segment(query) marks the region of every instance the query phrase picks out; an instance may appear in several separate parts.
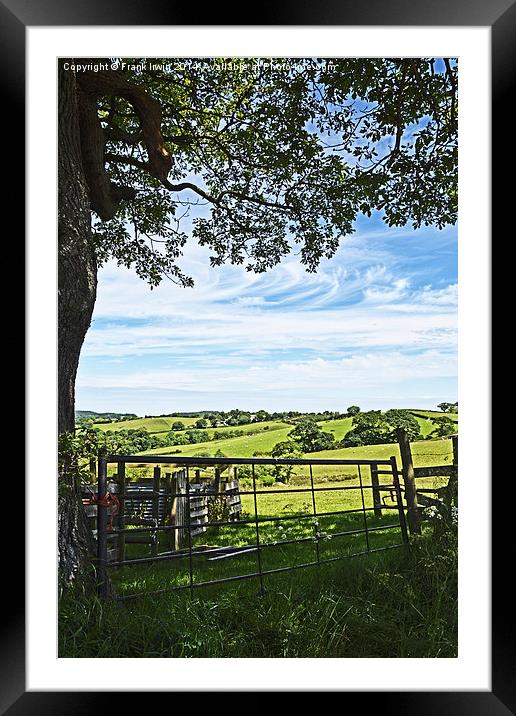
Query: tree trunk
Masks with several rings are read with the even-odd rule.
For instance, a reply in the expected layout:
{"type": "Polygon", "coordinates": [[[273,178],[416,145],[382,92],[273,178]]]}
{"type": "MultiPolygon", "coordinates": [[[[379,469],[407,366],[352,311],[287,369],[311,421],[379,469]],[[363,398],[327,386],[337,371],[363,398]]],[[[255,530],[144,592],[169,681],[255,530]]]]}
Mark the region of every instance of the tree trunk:
{"type": "Polygon", "coordinates": [[[96,297],[97,279],[97,269],[91,234],[91,215],[89,195],[82,167],[78,114],[77,92],[74,72],[63,70],[61,65],[59,69],[58,169],[58,245],[59,255],[58,278],[58,369],[59,373],[58,402],[58,432],[73,431],[75,423],[75,381],[81,348],[90,323],[96,297]]]}
{"type": "MultiPolygon", "coordinates": [[[[81,349],[91,318],[96,296],[97,268],[91,233],[91,215],[89,195],[82,167],[79,130],[76,80],[73,72],[64,70],[61,61],[59,65],[58,107],[58,312],[58,433],[75,430],[75,381],[81,349]]],[[[76,471],[71,464],[59,475],[59,524],[58,539],[60,576],[68,583],[81,572],[89,561],[93,541],[79,494],[76,471]]]]}

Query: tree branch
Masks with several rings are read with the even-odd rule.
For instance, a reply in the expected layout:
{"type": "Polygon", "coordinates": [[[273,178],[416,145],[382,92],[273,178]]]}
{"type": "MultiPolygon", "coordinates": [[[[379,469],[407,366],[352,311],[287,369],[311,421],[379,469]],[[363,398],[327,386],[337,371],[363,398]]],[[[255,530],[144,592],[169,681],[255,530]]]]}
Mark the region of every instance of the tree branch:
{"type": "MultiPolygon", "coordinates": [[[[131,104],[139,120],[143,142],[147,150],[148,162],[142,168],[159,181],[165,182],[171,167],[172,159],[165,147],[161,131],[161,105],[141,87],[130,83],[118,71],[92,72],[85,71],[77,74],[77,80],[83,168],[87,180],[92,207],[103,221],[114,217],[118,209],[120,200],[129,195],[126,191],[121,192],[110,180],[105,169],[105,145],[106,137],[98,115],[97,102],[100,97],[122,97],[131,104]]],[[[135,135],[126,134],[134,144],[135,135]]]]}

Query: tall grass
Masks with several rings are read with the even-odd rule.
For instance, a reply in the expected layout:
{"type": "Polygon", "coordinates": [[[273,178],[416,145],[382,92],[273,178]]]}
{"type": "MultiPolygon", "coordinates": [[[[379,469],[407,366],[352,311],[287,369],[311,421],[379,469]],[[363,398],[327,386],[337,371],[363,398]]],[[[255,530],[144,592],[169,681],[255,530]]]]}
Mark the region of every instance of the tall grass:
{"type": "Polygon", "coordinates": [[[265,577],[265,594],[260,594],[257,580],[207,587],[194,591],[176,592],[140,598],[129,602],[102,602],[77,588],[62,592],[60,604],[59,657],[347,657],[452,657],[457,655],[457,552],[456,531],[442,531],[436,535],[428,526],[423,536],[412,540],[408,548],[350,558],[341,562],[265,577]]]}

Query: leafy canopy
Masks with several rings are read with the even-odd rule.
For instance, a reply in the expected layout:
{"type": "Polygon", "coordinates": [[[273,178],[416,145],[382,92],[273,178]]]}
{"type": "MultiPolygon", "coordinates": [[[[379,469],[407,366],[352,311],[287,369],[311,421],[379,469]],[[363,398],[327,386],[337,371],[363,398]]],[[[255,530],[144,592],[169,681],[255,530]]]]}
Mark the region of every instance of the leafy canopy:
{"type": "Polygon", "coordinates": [[[299,420],[295,427],[288,435],[289,439],[296,442],[303,453],[308,453],[331,449],[335,447],[335,438],[333,434],[324,431],[317,425],[316,421],[310,418],[304,418],[299,420]]]}
{"type": "Polygon", "coordinates": [[[435,427],[431,434],[432,436],[441,437],[446,437],[455,434],[457,431],[457,423],[452,419],[444,415],[443,416],[435,417],[431,419],[431,420],[435,427]]]}
{"type": "Polygon", "coordinates": [[[399,428],[405,430],[409,440],[421,439],[421,435],[419,423],[409,411],[401,409],[392,409],[383,413],[379,409],[356,414],[353,418],[352,428],[345,436],[342,442],[344,447],[355,447],[365,445],[380,444],[396,442],[399,428]]]}
{"type": "Polygon", "coordinates": [[[435,225],[440,228],[457,220],[457,62],[424,58],[274,60],[240,59],[147,60],[135,58],[119,61],[116,75],[153,97],[161,109],[161,136],[171,167],[164,179],[149,172],[151,161],[140,116],[124,91],[99,94],[97,105],[105,146],[103,161],[114,194],[121,199],[115,215],[107,220],[94,219],[94,239],[99,263],[111,258],[135,270],[153,286],[165,275],[184,285],[193,284],[179,266],[188,233],[211,250],[211,265],[233,262],[258,273],[267,270],[296,248],[308,271],[315,271],[321,259],[333,256],[342,238],[352,233],[356,215],[379,210],[388,225],[435,225]]]}

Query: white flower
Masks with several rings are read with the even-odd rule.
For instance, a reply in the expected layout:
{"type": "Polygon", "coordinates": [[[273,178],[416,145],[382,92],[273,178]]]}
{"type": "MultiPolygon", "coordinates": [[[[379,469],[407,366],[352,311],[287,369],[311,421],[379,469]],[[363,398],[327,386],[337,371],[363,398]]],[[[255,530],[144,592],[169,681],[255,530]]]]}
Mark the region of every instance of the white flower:
{"type": "Polygon", "coordinates": [[[433,519],[437,516],[438,512],[437,507],[435,506],[431,506],[426,508],[425,507],[424,514],[428,516],[429,519],[433,519]]]}

